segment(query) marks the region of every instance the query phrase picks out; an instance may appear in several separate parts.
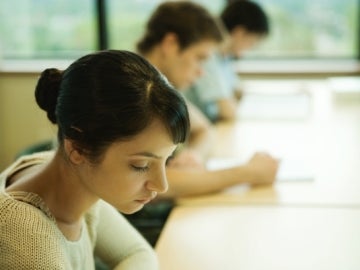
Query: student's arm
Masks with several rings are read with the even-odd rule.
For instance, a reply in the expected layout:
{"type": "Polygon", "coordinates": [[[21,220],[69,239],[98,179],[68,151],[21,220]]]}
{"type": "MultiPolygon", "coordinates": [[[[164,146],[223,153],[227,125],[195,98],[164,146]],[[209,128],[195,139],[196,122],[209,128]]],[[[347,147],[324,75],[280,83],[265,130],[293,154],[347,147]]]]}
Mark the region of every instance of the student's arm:
{"type": "Polygon", "coordinates": [[[209,58],[204,67],[204,73],[194,84],[189,90],[189,97],[194,99],[194,104],[200,107],[203,112],[207,115],[207,117],[213,121],[224,120],[233,120],[236,116],[237,98],[234,96],[233,81],[237,80],[237,75],[233,74],[233,70],[226,72],[229,68],[222,56],[216,54],[209,58]]]}
{"type": "Polygon", "coordinates": [[[207,157],[212,144],[215,139],[215,135],[213,127],[209,120],[206,117],[198,108],[189,101],[187,103],[190,119],[190,135],[188,143],[188,148],[189,148],[201,154],[202,156],[207,157]]]}
{"type": "Polygon", "coordinates": [[[167,169],[167,176],[169,184],[169,190],[162,196],[174,198],[179,197],[205,194],[219,191],[232,186],[243,183],[256,184],[271,184],[275,179],[278,166],[278,161],[267,154],[261,153],[256,153],[248,162],[242,165],[226,169],[216,170],[212,171],[206,170],[191,170],[171,168],[171,167],[167,169]]]}
{"type": "Polygon", "coordinates": [[[232,121],[236,119],[236,115],[238,103],[236,99],[234,98],[229,98],[220,98],[216,101],[217,105],[218,113],[218,120],[223,121],[232,121]]]}
{"type": "Polygon", "coordinates": [[[214,130],[212,125],[207,118],[203,115],[201,111],[194,106],[191,102],[187,101],[188,108],[190,119],[190,135],[188,141],[176,155],[169,163],[169,167],[184,168],[198,168],[196,169],[204,168],[205,162],[214,140],[215,140],[215,135],[214,130]]]}
{"type": "Polygon", "coordinates": [[[101,200],[99,222],[97,229],[97,237],[95,249],[95,254],[112,269],[121,270],[153,270],[158,269],[158,264],[155,252],[146,241],[128,222],[117,210],[101,200]]]}

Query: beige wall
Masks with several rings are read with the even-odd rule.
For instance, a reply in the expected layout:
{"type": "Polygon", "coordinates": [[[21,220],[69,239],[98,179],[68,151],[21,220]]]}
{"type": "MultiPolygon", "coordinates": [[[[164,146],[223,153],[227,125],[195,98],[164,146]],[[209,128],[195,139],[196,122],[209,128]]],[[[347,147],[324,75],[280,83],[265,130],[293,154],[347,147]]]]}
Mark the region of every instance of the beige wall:
{"type": "Polygon", "coordinates": [[[38,78],[38,74],[30,74],[0,73],[0,170],[6,167],[14,158],[17,153],[30,145],[56,136],[56,128],[46,119],[46,113],[37,106],[34,96],[34,89],[38,78]]]}

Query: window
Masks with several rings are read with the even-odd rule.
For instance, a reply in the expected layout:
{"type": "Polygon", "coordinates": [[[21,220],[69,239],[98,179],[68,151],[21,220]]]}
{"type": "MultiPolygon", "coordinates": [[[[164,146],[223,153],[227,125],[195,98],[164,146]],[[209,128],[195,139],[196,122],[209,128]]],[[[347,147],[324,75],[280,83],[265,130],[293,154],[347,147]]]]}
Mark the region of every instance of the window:
{"type": "Polygon", "coordinates": [[[360,1],[356,0],[303,0],[299,1],[289,0],[253,0],[263,6],[270,18],[271,28],[269,37],[255,50],[249,54],[258,58],[272,57],[283,58],[357,58],[359,55],[359,29],[360,1]]]}
{"type": "MultiPolygon", "coordinates": [[[[1,0],[0,5],[0,58],[9,59],[73,59],[97,49],[98,37],[102,35],[98,34],[97,16],[98,12],[96,2],[101,1],[105,4],[107,43],[109,48],[133,50],[137,41],[142,34],[142,30],[149,16],[155,7],[164,0],[59,0],[1,0]]],[[[254,59],[292,59],[296,58],[305,59],[328,58],[355,59],[360,58],[360,20],[360,0],[319,0],[315,1],[307,0],[296,1],[292,0],[253,0],[262,5],[270,17],[271,25],[270,35],[256,48],[246,54],[246,58],[254,59]]],[[[207,7],[214,15],[218,15],[225,4],[226,0],[192,0],[207,7]]]]}
{"type": "MultiPolygon", "coordinates": [[[[309,0],[298,1],[290,0],[252,0],[258,3],[264,8],[270,19],[270,34],[258,47],[247,53],[246,58],[308,58],[358,58],[359,54],[360,40],[358,28],[360,23],[359,18],[360,0],[319,0],[315,1],[309,0]]],[[[114,0],[108,0],[109,26],[109,43],[111,48],[129,49],[133,50],[136,42],[141,36],[143,27],[154,8],[162,1],[156,0],[119,1],[114,0]]],[[[219,14],[225,4],[225,0],[209,1],[193,0],[204,5],[215,15],[219,14]]]]}
{"type": "MultiPolygon", "coordinates": [[[[135,50],[136,42],[142,37],[142,31],[150,15],[159,4],[165,0],[131,0],[124,1],[112,0],[108,0],[107,5],[109,32],[109,47],[113,49],[124,49],[135,50]]],[[[215,16],[224,4],[224,0],[214,0],[210,1],[202,0],[195,0],[193,1],[206,6],[215,16]]]]}
{"type": "Polygon", "coordinates": [[[88,52],[96,49],[96,31],[95,12],[93,1],[85,0],[64,0],[60,1],[52,0],[2,0],[0,3],[0,56],[6,59],[33,59],[56,58],[76,58],[88,52]]]}

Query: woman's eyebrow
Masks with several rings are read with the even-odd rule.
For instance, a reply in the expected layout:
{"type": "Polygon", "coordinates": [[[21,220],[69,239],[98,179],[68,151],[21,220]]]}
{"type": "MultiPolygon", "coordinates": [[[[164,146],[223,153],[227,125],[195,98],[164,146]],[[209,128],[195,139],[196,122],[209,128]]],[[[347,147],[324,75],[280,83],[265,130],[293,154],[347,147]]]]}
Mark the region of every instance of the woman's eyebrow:
{"type": "Polygon", "coordinates": [[[143,156],[157,159],[161,159],[161,157],[154,154],[150,152],[139,152],[131,155],[132,156],[143,156]]]}

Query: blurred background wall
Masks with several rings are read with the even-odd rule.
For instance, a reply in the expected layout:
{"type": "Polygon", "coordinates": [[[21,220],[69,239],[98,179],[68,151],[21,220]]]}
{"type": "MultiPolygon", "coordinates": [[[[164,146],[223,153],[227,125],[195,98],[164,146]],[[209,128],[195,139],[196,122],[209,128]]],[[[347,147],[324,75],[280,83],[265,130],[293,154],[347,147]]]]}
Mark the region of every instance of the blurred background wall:
{"type": "Polygon", "coordinates": [[[44,112],[36,104],[34,96],[34,90],[39,75],[32,73],[0,73],[0,170],[6,167],[12,161],[19,152],[33,144],[52,138],[56,135],[56,130],[48,121],[44,112]]]}

